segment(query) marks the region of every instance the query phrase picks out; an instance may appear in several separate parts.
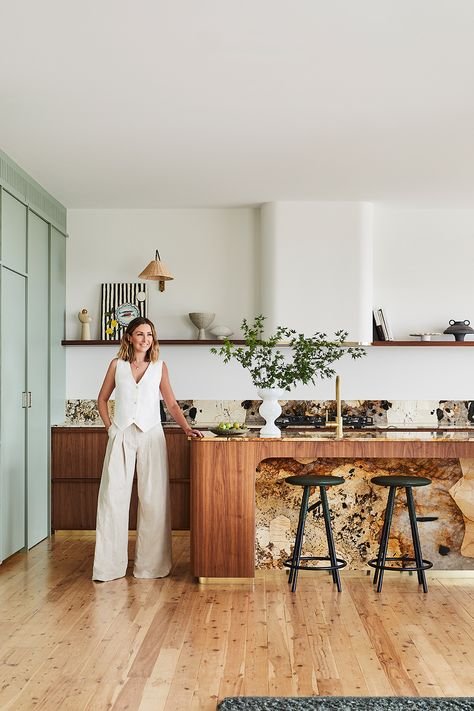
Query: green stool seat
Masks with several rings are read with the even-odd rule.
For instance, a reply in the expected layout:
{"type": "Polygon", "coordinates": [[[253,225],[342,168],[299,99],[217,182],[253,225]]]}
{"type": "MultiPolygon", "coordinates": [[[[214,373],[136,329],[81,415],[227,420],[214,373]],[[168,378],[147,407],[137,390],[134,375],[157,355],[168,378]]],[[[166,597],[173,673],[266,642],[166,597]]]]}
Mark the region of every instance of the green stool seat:
{"type": "Polygon", "coordinates": [[[343,484],[344,482],[343,477],[340,477],[328,475],[313,475],[298,476],[291,476],[286,478],[285,481],[291,485],[310,486],[329,486],[343,484]]]}
{"type": "Polygon", "coordinates": [[[371,482],[378,485],[385,486],[405,487],[424,486],[431,484],[431,480],[428,478],[415,476],[397,475],[385,475],[383,476],[378,476],[371,479],[371,482]]]}
{"type": "Polygon", "coordinates": [[[386,570],[393,570],[413,572],[417,572],[418,583],[423,586],[424,594],[428,591],[425,573],[433,565],[431,561],[423,559],[418,530],[414,499],[412,488],[431,484],[431,479],[424,477],[397,475],[388,475],[371,478],[371,483],[381,486],[390,487],[385,511],[380,543],[377,557],[367,562],[375,571],[373,582],[377,585],[377,592],[381,592],[384,572],[386,570]],[[414,557],[403,556],[399,557],[387,556],[388,545],[390,536],[390,529],[394,508],[396,493],[398,488],[405,488],[408,511],[414,551],[414,557]],[[402,563],[403,569],[397,565],[387,565],[387,562],[402,563]],[[406,566],[409,561],[415,564],[410,567],[406,566]]]}
{"type": "Polygon", "coordinates": [[[346,561],[337,557],[331,525],[331,518],[326,489],[330,486],[344,484],[344,478],[328,475],[309,474],[302,476],[291,476],[286,478],[285,482],[291,485],[303,487],[303,491],[298,524],[292,556],[282,564],[290,569],[288,581],[291,586],[291,591],[295,592],[299,570],[324,570],[330,572],[339,592],[341,591],[341,586],[339,570],[347,565],[346,561]],[[328,556],[302,556],[302,545],[307,514],[313,512],[320,507],[322,511],[325,527],[328,550],[328,556]],[[319,487],[320,499],[310,506],[309,502],[311,491],[313,487],[319,487]],[[319,561],[328,562],[330,565],[319,565],[319,561]],[[318,561],[316,565],[311,564],[318,561]]]}

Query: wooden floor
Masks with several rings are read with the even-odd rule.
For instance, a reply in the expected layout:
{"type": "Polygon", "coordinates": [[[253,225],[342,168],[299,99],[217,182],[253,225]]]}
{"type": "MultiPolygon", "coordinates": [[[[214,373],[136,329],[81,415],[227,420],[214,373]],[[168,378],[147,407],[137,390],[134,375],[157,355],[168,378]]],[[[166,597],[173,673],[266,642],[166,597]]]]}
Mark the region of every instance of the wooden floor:
{"type": "Polygon", "coordinates": [[[199,586],[189,575],[189,541],[186,535],[175,535],[173,576],[162,580],[136,580],[130,577],[102,585],[90,582],[94,541],[90,534],[61,533],[25,554],[17,554],[0,567],[0,710],[39,709],[69,711],[116,709],[166,711],[212,710],[220,698],[232,695],[348,695],[474,696],[474,578],[431,576],[428,596],[418,591],[415,577],[396,573],[386,574],[383,593],[377,596],[365,574],[343,574],[343,593],[335,593],[329,575],[305,573],[294,596],[289,592],[284,571],[259,572],[254,586],[228,585],[199,586]]]}

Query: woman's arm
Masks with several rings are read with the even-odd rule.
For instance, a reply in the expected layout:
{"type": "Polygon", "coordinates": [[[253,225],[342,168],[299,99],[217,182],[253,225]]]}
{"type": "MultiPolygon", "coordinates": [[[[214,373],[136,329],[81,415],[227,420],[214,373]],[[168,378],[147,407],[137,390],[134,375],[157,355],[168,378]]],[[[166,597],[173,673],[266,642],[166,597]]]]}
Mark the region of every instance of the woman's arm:
{"type": "Polygon", "coordinates": [[[162,370],[162,375],[160,387],[160,390],[169,412],[175,421],[184,431],[188,436],[203,437],[203,433],[190,427],[179,406],[176,400],[170,384],[167,366],[163,361],[162,370]]]}
{"type": "Polygon", "coordinates": [[[109,399],[115,387],[115,376],[117,363],[117,359],[114,359],[109,366],[97,399],[98,409],[101,418],[107,431],[111,425],[111,422],[107,405],[109,399]]]}

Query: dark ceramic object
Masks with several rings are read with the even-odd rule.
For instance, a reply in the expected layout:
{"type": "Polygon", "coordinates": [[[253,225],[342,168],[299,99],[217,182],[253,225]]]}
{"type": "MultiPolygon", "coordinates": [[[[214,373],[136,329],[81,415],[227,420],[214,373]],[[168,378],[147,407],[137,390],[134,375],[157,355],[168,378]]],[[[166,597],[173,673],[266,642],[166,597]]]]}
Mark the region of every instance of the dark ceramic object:
{"type": "Polygon", "coordinates": [[[460,321],[450,320],[448,328],[444,330],[444,334],[450,334],[454,335],[456,341],[464,341],[466,334],[470,334],[474,333],[474,329],[470,327],[470,321],[468,320],[460,321]]]}

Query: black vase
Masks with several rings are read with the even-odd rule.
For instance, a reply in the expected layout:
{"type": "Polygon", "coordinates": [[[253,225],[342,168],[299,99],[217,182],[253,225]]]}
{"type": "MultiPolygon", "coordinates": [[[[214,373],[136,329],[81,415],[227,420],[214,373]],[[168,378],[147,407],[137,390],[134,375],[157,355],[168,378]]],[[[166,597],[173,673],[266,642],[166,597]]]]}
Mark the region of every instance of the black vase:
{"type": "Polygon", "coordinates": [[[470,327],[470,320],[459,321],[451,320],[449,322],[449,327],[442,333],[454,335],[456,341],[464,341],[466,334],[474,333],[474,329],[470,327]]]}

